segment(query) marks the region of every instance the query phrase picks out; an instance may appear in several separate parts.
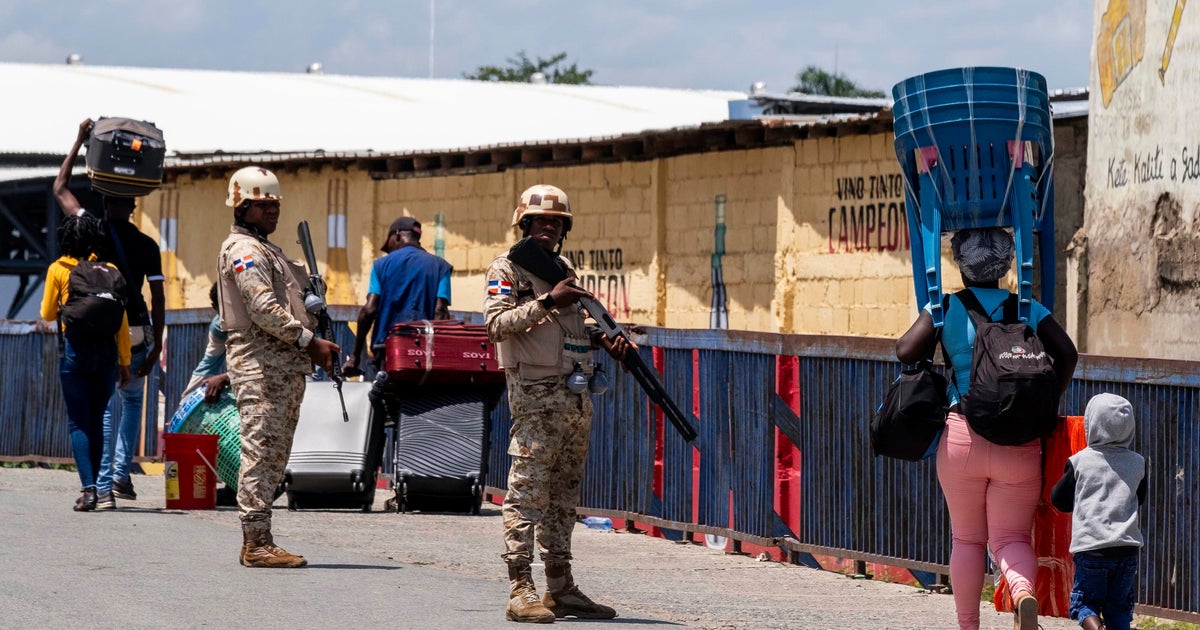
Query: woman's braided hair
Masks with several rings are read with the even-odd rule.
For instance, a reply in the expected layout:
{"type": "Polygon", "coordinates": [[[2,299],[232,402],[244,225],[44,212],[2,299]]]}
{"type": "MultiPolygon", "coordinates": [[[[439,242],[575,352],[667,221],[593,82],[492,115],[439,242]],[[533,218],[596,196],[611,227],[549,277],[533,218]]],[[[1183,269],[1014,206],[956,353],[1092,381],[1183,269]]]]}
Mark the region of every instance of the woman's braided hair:
{"type": "Polygon", "coordinates": [[[58,237],[60,253],[81,260],[87,259],[92,253],[98,253],[104,234],[103,228],[100,220],[86,214],[82,214],[67,217],[58,228],[58,237]]]}

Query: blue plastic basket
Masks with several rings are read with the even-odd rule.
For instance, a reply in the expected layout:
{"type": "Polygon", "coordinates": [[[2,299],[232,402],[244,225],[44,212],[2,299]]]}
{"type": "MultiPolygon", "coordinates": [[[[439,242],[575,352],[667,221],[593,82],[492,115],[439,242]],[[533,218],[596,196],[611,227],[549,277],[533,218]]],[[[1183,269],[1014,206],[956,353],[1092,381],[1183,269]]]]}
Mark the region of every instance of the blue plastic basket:
{"type": "Polygon", "coordinates": [[[941,303],[940,234],[963,229],[1010,226],[1014,231],[1018,272],[1019,316],[1029,319],[1033,279],[1033,235],[1037,232],[1041,258],[1042,303],[1052,309],[1054,284],[1053,192],[1052,187],[1053,128],[1045,79],[1032,71],[997,67],[943,69],[910,78],[893,86],[895,149],[905,181],[915,289],[919,308],[931,303],[935,326],[942,323],[941,303]]]}

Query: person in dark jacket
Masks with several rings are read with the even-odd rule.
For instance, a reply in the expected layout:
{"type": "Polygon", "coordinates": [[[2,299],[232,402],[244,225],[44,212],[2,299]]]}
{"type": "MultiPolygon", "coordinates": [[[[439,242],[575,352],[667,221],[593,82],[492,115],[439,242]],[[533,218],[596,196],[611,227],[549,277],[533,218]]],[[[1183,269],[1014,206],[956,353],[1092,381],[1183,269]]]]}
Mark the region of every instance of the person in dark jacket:
{"type": "Polygon", "coordinates": [[[1138,553],[1144,542],[1139,523],[1139,507],[1146,499],[1146,463],[1144,457],[1131,449],[1136,423],[1129,401],[1118,395],[1103,393],[1092,398],[1086,407],[1084,419],[1088,446],[1068,459],[1063,476],[1052,489],[1051,502],[1060,511],[1073,513],[1070,551],[1074,556],[1075,574],[1070,601],[1070,615],[1086,630],[1127,630],[1131,627],[1137,580],[1138,553]]]}

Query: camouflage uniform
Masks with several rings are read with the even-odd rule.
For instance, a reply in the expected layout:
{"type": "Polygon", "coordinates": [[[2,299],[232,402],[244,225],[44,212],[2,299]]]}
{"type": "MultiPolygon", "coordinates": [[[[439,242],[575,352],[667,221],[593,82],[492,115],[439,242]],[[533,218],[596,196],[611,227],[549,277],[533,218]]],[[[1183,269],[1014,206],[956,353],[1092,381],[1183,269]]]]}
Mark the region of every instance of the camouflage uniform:
{"type": "Polygon", "coordinates": [[[592,372],[590,334],[578,305],[549,310],[539,301],[552,287],[502,256],[491,263],[486,274],[488,289],[484,307],[489,338],[497,343],[498,361],[506,373],[510,409],[513,421],[508,452],[514,458],[508,476],[508,489],[502,510],[506,551],[502,556],[510,568],[529,569],[535,540],[544,563],[561,565],[571,561],[571,541],[590,436],[592,405],[587,391],[577,395],[568,390],[564,381],[577,361],[588,375],[592,372]]]}
{"type": "Polygon", "coordinates": [[[218,288],[222,327],[227,333],[227,359],[231,385],[236,398],[241,419],[241,460],[237,494],[243,528],[245,532],[269,533],[274,492],[280,482],[289,456],[305,387],[304,376],[312,372],[312,363],[304,348],[313,338],[313,320],[303,306],[303,292],[308,277],[299,263],[289,260],[277,246],[238,225],[222,245],[218,260],[218,288]]]}

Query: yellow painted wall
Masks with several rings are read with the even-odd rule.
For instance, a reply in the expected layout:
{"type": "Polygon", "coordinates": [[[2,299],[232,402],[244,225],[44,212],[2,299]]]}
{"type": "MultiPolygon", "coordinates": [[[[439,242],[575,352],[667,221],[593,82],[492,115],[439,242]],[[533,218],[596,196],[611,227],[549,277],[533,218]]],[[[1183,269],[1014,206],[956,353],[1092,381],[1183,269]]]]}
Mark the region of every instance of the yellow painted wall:
{"type": "MultiPolygon", "coordinates": [[[[890,132],[802,140],[788,146],[691,154],[645,161],[538,168],[513,168],[502,172],[376,180],[357,168],[290,169],[279,172],[284,199],[281,226],[272,240],[299,259],[294,224],[304,218],[310,222],[322,271],[329,280],[331,304],[359,304],[365,297],[371,261],[377,257],[387,227],[397,216],[414,216],[423,223],[425,249],[435,251],[436,215],[442,214],[445,258],[454,266],[452,310],[479,312],[483,303],[485,267],[516,240],[510,222],[519,192],[536,183],[556,184],[569,194],[576,220],[563,250],[576,264],[583,286],[596,293],[618,320],[679,328],[709,328],[713,309],[713,252],[717,235],[716,200],[725,199],[725,253],[719,260],[725,287],[729,329],[837,335],[895,336],[904,331],[916,314],[903,195],[890,132]],[[326,227],[329,213],[345,213],[346,248],[327,248],[326,227]]],[[[194,179],[186,173],[144,202],[143,230],[157,238],[159,222],[178,205],[178,243],[167,270],[169,307],[204,307],[217,251],[231,224],[232,211],[223,205],[230,168],[223,176],[194,179]]],[[[946,287],[960,286],[948,253],[943,254],[946,287]]]]}

